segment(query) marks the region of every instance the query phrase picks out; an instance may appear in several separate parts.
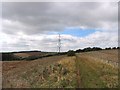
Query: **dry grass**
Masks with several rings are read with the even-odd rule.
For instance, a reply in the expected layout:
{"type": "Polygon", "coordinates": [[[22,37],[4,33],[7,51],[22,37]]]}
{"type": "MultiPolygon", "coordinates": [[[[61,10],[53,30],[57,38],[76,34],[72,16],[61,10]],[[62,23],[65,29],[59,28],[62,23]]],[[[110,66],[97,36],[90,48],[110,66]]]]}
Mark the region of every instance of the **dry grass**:
{"type": "MultiPolygon", "coordinates": [[[[92,60],[93,58],[94,60],[103,62],[102,62],[110,65],[114,67],[118,67],[118,50],[102,50],[102,51],[92,51],[92,52],[85,52],[85,53],[80,54],[80,55],[87,55],[88,58],[90,58],[92,60]]],[[[79,55],[79,54],[78,55],[79,55]]]]}
{"type": "Polygon", "coordinates": [[[70,72],[71,70],[71,72],[75,70],[76,66],[75,68],[75,61],[76,57],[74,56],[72,57],[67,57],[57,63],[64,65],[62,66],[66,67],[70,72]]]}
{"type": "Polygon", "coordinates": [[[42,80],[41,78],[42,76],[42,72],[44,68],[45,67],[55,63],[62,59],[62,58],[66,56],[52,56],[54,57],[49,57],[45,58],[32,61],[23,61],[15,62],[16,61],[5,62],[7,61],[3,62],[2,74],[3,72],[3,78],[2,76],[3,82],[2,80],[3,84],[3,88],[16,88],[20,87],[18,88],[35,87],[33,86],[37,84],[37,83],[41,84],[42,80]]]}
{"type": "Polygon", "coordinates": [[[75,88],[80,86],[84,88],[105,88],[105,87],[109,88],[118,87],[118,68],[104,62],[100,62],[102,61],[111,60],[116,62],[118,61],[117,50],[104,50],[102,51],[87,52],[85,53],[77,54],[77,57],[73,56],[74,57],[60,56],[53,56],[35,60],[33,61],[7,61],[3,62],[3,69],[2,67],[3,73],[3,88],[47,88],[75,88]]]}
{"type": "Polygon", "coordinates": [[[85,54],[98,59],[109,60],[113,61],[118,62],[118,50],[101,50],[103,51],[99,51],[87,52],[83,54],[85,54]]]}
{"type": "MultiPolygon", "coordinates": [[[[88,88],[106,88],[104,87],[110,88],[114,88],[118,87],[118,68],[112,66],[106,63],[102,62],[99,60],[99,56],[98,55],[95,57],[96,56],[92,57],[90,56],[91,52],[87,53],[89,54],[85,53],[87,54],[83,53],[85,54],[78,54],[78,59],[77,57],[78,62],[77,62],[79,65],[80,73],[82,81],[83,87],[88,88]]],[[[95,52],[94,56],[96,54],[95,52]]],[[[93,51],[92,54],[93,56],[93,51]]]]}
{"type": "Polygon", "coordinates": [[[53,65],[46,69],[45,67],[47,78],[44,78],[44,83],[40,85],[40,87],[53,88],[75,88],[76,86],[76,80],[75,65],[75,57],[68,57],[64,58],[54,65],[53,65]],[[48,74],[49,72],[49,76],[48,74]]]}

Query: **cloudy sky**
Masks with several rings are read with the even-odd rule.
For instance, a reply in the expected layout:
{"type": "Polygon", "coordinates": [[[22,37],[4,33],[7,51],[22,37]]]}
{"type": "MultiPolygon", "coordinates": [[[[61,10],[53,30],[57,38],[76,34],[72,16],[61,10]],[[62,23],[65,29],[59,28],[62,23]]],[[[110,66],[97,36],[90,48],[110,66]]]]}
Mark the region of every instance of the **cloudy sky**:
{"type": "Polygon", "coordinates": [[[0,29],[0,34],[1,38],[0,42],[2,46],[0,51],[14,51],[31,50],[52,51],[58,51],[58,34],[61,34],[61,51],[67,51],[71,49],[74,50],[81,48],[81,49],[87,47],[103,47],[101,48],[109,47],[118,46],[118,3],[116,2],[64,2],[6,2],[2,3],[2,18],[0,18],[2,22],[2,29],[0,29]]]}

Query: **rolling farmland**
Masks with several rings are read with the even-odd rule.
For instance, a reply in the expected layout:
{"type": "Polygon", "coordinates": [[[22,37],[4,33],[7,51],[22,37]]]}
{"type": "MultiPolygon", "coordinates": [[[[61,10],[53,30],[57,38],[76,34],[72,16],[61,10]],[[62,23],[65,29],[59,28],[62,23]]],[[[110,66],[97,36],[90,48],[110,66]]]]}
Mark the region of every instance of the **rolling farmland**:
{"type": "Polygon", "coordinates": [[[76,55],[74,56],[69,56],[69,57],[65,55],[55,56],[47,57],[30,61],[24,61],[26,60],[20,61],[3,61],[3,84],[3,88],[117,88],[118,86],[118,50],[102,50],[100,51],[95,51],[80,53],[76,53],[76,55]]]}
{"type": "Polygon", "coordinates": [[[14,0],[10,2],[8,0],[4,0],[0,3],[1,9],[1,15],[0,19],[1,23],[0,30],[0,34],[1,38],[0,43],[0,54],[1,58],[0,65],[1,63],[0,70],[0,76],[1,84],[0,88],[5,89],[12,89],[17,88],[22,89],[27,88],[32,89],[30,88],[41,89],[48,88],[52,89],[56,88],[65,90],[70,88],[75,89],[88,88],[86,89],[93,88],[120,88],[120,81],[119,77],[120,75],[119,64],[118,66],[119,60],[119,55],[118,53],[120,49],[119,30],[118,25],[119,9],[119,3],[116,1],[107,0],[107,1],[101,3],[94,0],[90,2],[80,2],[77,0],[74,2],[67,0],[63,0],[62,2],[54,0],[47,0],[39,2],[37,1],[31,2],[31,0],[23,1],[14,0]]]}

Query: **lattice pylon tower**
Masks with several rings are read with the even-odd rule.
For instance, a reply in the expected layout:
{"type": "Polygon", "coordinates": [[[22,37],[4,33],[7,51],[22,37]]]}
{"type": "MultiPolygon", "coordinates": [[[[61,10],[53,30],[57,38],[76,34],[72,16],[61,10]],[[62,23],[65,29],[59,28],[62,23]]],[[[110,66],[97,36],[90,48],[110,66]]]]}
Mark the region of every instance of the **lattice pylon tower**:
{"type": "Polygon", "coordinates": [[[58,44],[58,51],[60,54],[61,50],[61,37],[59,33],[58,44]]]}

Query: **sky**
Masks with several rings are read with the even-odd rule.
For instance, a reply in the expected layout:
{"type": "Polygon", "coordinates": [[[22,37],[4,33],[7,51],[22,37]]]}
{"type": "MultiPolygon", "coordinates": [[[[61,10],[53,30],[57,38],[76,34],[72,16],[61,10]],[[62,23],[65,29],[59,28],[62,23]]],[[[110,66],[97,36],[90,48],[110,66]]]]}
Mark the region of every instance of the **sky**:
{"type": "Polygon", "coordinates": [[[116,2],[3,2],[2,5],[2,17],[0,17],[0,21],[2,21],[2,27],[0,27],[0,43],[1,47],[0,51],[5,52],[32,50],[47,51],[52,51],[57,52],[58,50],[58,34],[62,35],[61,36],[61,51],[66,51],[71,50],[82,49],[88,47],[101,47],[101,48],[118,46],[118,3],[116,2]]]}

